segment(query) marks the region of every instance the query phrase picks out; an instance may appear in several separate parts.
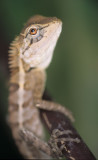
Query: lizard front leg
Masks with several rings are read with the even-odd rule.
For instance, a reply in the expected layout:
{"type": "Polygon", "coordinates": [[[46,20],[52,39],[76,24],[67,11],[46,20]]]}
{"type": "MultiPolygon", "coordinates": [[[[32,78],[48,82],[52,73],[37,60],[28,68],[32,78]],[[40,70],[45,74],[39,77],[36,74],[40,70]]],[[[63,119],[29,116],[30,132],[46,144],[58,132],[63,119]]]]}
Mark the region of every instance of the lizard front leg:
{"type": "MultiPolygon", "coordinates": [[[[40,139],[36,136],[35,135],[33,132],[31,132],[28,130],[24,128],[25,129],[23,129],[19,132],[22,134],[20,134],[22,138],[26,143],[27,144],[29,149],[32,151],[33,151],[33,147],[37,148],[39,150],[44,154],[46,154],[46,156],[49,156],[57,158],[64,156],[60,153],[62,153],[57,146],[58,141],[62,141],[62,139],[59,139],[58,136],[57,132],[54,133],[54,131],[50,137],[50,139],[48,143],[45,142],[40,139]]],[[[73,118],[70,112],[64,107],[59,104],[53,102],[42,100],[37,100],[35,101],[34,102],[34,106],[38,108],[43,109],[50,111],[57,111],[62,113],[66,115],[69,119],[73,120],[73,118]]],[[[61,149],[63,147],[62,145],[61,149]]]]}
{"type": "MultiPolygon", "coordinates": [[[[28,147],[33,153],[33,147],[37,148],[39,150],[45,154],[47,159],[53,158],[57,158],[59,159],[63,157],[64,156],[63,154],[63,150],[67,150],[65,151],[68,152],[70,151],[65,147],[65,143],[71,141],[77,143],[81,142],[80,141],[79,139],[71,138],[62,138],[60,137],[64,135],[63,134],[65,135],[72,134],[70,130],[63,131],[57,130],[59,129],[54,129],[50,137],[50,141],[49,139],[48,143],[45,142],[41,140],[37,137],[31,132],[26,129],[21,129],[19,132],[19,133],[21,137],[25,142],[28,146],[28,147]],[[60,145],[59,147],[57,146],[60,145]]],[[[73,158],[72,160],[74,160],[73,158]]]]}
{"type": "Polygon", "coordinates": [[[33,147],[37,148],[39,150],[45,154],[47,159],[48,157],[49,159],[53,157],[54,157],[55,159],[56,155],[54,152],[53,147],[52,149],[51,145],[48,145],[52,142],[49,142],[49,144],[41,140],[30,131],[26,129],[21,129],[20,131],[19,129],[19,134],[20,136],[25,142],[28,146],[28,147],[33,153],[33,147]]]}
{"type": "Polygon", "coordinates": [[[74,137],[72,131],[70,130],[66,130],[54,129],[52,132],[50,139],[48,143],[48,144],[52,150],[54,155],[59,158],[64,157],[64,152],[68,153],[70,156],[70,158],[69,156],[70,160],[75,160],[75,158],[70,155],[70,150],[66,146],[67,143],[70,143],[71,146],[73,143],[78,143],[76,144],[80,143],[81,139],[80,141],[80,138],[76,137],[74,137]]]}
{"type": "Polygon", "coordinates": [[[39,100],[35,100],[34,103],[35,107],[39,108],[40,109],[44,109],[50,111],[55,111],[63,113],[65,115],[73,122],[74,120],[72,113],[66,108],[63,106],[57,103],[49,101],[38,99],[39,100]]]}
{"type": "MultiPolygon", "coordinates": [[[[69,143],[73,142],[76,143],[80,143],[80,139],[76,138],[75,138],[72,136],[72,138],[68,135],[73,135],[72,134],[71,130],[62,130],[62,131],[58,129],[55,129],[53,130],[49,140],[48,143],[45,142],[41,140],[31,132],[26,129],[21,129],[19,132],[19,133],[21,137],[25,142],[30,150],[33,152],[33,147],[34,147],[38,150],[39,150],[44,154],[46,155],[46,158],[57,158],[59,159],[64,156],[63,152],[64,150],[69,153],[70,151],[67,149],[65,144],[68,142],[69,143]],[[64,135],[66,135],[66,138],[64,138],[64,135]]],[[[72,157],[70,157],[70,159],[73,158],[73,160],[75,159],[72,157]]]]}

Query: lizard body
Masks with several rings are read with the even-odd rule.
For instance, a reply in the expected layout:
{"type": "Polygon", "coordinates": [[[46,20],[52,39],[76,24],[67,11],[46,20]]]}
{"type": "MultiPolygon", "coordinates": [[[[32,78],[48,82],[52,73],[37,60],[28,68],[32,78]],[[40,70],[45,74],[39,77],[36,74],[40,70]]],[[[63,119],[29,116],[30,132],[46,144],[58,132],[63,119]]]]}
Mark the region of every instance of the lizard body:
{"type": "Polygon", "coordinates": [[[33,133],[33,134],[41,139],[43,139],[44,135],[43,131],[43,127],[40,119],[39,112],[38,108],[41,108],[43,104],[45,109],[45,106],[47,106],[46,109],[52,110],[57,110],[62,112],[66,114],[70,117],[71,117],[69,113],[66,109],[62,108],[56,104],[50,106],[50,109],[49,108],[50,102],[48,105],[48,102],[44,103],[43,103],[42,98],[42,97],[44,90],[46,78],[45,69],[47,68],[51,61],[54,49],[62,28],[62,21],[54,17],[52,18],[36,15],[38,16],[34,16],[28,21],[20,34],[11,44],[9,52],[9,66],[11,73],[10,79],[9,94],[9,122],[12,132],[13,136],[18,147],[23,156],[27,158],[41,158],[45,157],[42,152],[38,151],[36,147],[34,147],[32,151],[20,136],[18,131],[24,128],[33,133]]]}

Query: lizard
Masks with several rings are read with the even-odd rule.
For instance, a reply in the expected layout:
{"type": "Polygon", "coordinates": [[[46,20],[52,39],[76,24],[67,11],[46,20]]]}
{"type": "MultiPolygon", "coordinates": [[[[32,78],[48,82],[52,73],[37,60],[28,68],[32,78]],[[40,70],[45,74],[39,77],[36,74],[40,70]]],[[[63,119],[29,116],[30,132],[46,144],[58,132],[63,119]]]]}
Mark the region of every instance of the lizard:
{"type": "MultiPolygon", "coordinates": [[[[61,32],[62,28],[62,21],[59,19],[55,17],[47,17],[39,15],[35,15],[28,20],[21,32],[15,39],[11,44],[9,48],[9,63],[8,61],[10,71],[9,88],[9,98],[8,120],[15,142],[21,154],[26,158],[44,158],[46,157],[45,153],[43,153],[39,151],[37,146],[34,146],[32,150],[27,143],[23,140],[19,133],[19,131],[25,129],[33,134],[34,134],[35,137],[39,138],[39,143],[41,139],[42,141],[42,145],[46,144],[43,139],[44,139],[43,125],[42,124],[39,114],[39,109],[43,109],[61,112],[62,113],[66,115],[72,120],[73,120],[73,118],[69,110],[58,103],[42,100],[43,93],[45,88],[46,76],[46,69],[49,65],[51,63],[54,51],[56,44],[61,32]]],[[[51,148],[47,145],[49,149],[51,153],[51,148]]],[[[35,139],[33,143],[35,144],[35,139]]]]}

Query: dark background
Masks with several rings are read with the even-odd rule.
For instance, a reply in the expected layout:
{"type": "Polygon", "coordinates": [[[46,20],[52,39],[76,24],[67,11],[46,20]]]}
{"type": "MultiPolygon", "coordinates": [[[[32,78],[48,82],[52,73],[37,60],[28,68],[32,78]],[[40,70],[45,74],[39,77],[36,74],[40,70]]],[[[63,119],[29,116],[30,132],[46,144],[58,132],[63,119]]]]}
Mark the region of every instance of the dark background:
{"type": "Polygon", "coordinates": [[[35,0],[0,0],[0,158],[16,158],[20,156],[11,137],[11,133],[6,123],[6,118],[8,106],[7,98],[8,96],[8,80],[9,76],[7,60],[8,56],[8,48],[10,43],[16,35],[18,35],[28,18],[36,14],[40,14],[46,16],[55,16],[59,18],[63,21],[63,30],[55,51],[52,63],[47,71],[48,76],[47,81],[47,87],[54,100],[68,107],[73,113],[76,120],[74,124],[80,134],[95,156],[98,158],[98,42],[97,44],[98,36],[98,15],[97,11],[98,7],[98,0],[35,0]]]}

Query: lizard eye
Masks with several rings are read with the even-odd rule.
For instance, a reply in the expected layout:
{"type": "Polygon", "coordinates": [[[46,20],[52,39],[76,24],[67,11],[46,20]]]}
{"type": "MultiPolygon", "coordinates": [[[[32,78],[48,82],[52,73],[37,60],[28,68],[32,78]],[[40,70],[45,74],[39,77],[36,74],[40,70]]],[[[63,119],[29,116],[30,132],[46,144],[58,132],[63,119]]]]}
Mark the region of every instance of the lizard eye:
{"type": "Polygon", "coordinates": [[[33,35],[35,35],[37,33],[37,29],[35,28],[31,28],[30,30],[30,34],[33,35]]]}

